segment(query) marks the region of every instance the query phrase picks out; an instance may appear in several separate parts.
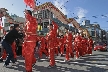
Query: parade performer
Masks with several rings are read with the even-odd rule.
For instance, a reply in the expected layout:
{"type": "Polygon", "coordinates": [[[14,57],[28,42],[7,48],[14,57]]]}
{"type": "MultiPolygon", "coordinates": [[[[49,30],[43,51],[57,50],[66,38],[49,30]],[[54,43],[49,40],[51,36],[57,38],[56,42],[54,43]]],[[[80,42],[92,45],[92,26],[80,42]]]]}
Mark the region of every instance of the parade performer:
{"type": "Polygon", "coordinates": [[[55,49],[55,53],[58,57],[59,51],[58,52],[59,43],[59,36],[58,38],[56,35],[54,45],[55,49]]]}
{"type": "Polygon", "coordinates": [[[81,56],[81,51],[78,51],[82,49],[81,47],[82,47],[81,39],[82,41],[80,34],[78,32],[77,34],[74,41],[74,45],[76,53],[76,59],[79,58],[80,54],[81,56]]]}
{"type": "Polygon", "coordinates": [[[88,54],[90,54],[91,56],[92,52],[93,42],[91,35],[88,40],[88,54]]]}
{"type": "Polygon", "coordinates": [[[36,45],[37,39],[36,30],[37,32],[37,25],[38,25],[36,21],[36,18],[32,17],[32,12],[29,10],[25,10],[26,24],[24,31],[25,29],[25,36],[22,50],[22,55],[24,56],[25,60],[25,64],[26,72],[32,72],[32,65],[36,62],[36,58],[34,56],[34,50],[36,45]]]}
{"type": "Polygon", "coordinates": [[[60,53],[62,57],[64,53],[64,37],[65,36],[61,35],[59,43],[60,45],[60,53]]]}
{"type": "Polygon", "coordinates": [[[84,36],[82,36],[82,42],[81,40],[82,46],[82,52],[81,50],[82,54],[81,56],[87,55],[86,54],[87,49],[86,46],[86,40],[84,36]]]}
{"type": "Polygon", "coordinates": [[[55,40],[54,40],[56,36],[55,33],[55,32],[57,29],[56,30],[57,26],[56,24],[53,20],[52,22],[53,23],[49,25],[49,30],[50,30],[46,37],[46,38],[48,42],[47,41],[48,47],[48,49],[50,61],[50,66],[49,64],[48,68],[51,68],[55,66],[55,56],[54,55],[55,51],[54,44],[55,40]]]}
{"type": "Polygon", "coordinates": [[[66,61],[69,61],[69,57],[70,55],[73,59],[74,57],[72,46],[72,40],[73,38],[71,30],[70,33],[67,29],[66,31],[66,37],[67,35],[66,44],[66,54],[65,58],[66,56],[66,61]]]}
{"type": "Polygon", "coordinates": [[[44,53],[48,58],[48,53],[46,49],[45,48],[45,39],[42,35],[42,37],[40,37],[40,42],[41,40],[40,44],[39,53],[39,57],[42,58],[42,53],[44,53]]]}
{"type": "Polygon", "coordinates": [[[59,54],[58,50],[58,46],[59,42],[58,44],[59,41],[57,37],[57,34],[58,26],[54,21],[53,25],[55,26],[54,31],[55,36],[54,37],[54,42],[55,40],[54,45],[55,49],[55,53],[58,57],[58,52],[59,54]]]}

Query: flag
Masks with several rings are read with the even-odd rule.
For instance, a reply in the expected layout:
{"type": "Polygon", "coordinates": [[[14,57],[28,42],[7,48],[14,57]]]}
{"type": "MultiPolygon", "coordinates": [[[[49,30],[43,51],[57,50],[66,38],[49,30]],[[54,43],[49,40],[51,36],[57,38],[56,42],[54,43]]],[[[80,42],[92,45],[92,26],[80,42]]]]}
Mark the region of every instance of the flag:
{"type": "Polygon", "coordinates": [[[34,9],[35,7],[35,3],[36,5],[35,0],[24,0],[24,1],[27,6],[31,6],[29,7],[34,9]]]}

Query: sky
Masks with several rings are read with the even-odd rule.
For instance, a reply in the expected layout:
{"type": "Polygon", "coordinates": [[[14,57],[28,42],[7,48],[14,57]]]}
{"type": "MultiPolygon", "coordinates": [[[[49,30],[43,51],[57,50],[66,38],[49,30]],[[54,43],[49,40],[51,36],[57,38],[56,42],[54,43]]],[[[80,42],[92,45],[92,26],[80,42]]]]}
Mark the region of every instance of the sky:
{"type": "MultiPolygon", "coordinates": [[[[79,17],[79,19],[75,19],[80,23],[82,23],[82,21],[88,19],[86,20],[90,20],[91,24],[95,23],[97,22],[100,26],[102,29],[108,30],[108,7],[107,9],[108,5],[107,7],[108,3],[108,0],[37,0],[36,4],[37,3],[39,5],[46,2],[51,2],[57,7],[66,15],[67,15],[68,18],[79,17]]],[[[23,11],[25,10],[26,6],[24,2],[22,1],[24,0],[1,0],[0,3],[0,8],[7,8],[9,13],[11,14],[15,14],[21,17],[24,17],[23,11]]],[[[26,8],[30,9],[29,7],[26,8]]]]}

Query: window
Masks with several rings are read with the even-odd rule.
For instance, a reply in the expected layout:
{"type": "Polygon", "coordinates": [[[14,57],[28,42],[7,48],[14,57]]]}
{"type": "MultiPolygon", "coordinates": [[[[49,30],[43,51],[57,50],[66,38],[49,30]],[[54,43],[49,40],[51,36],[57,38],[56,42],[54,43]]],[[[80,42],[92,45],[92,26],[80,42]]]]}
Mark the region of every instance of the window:
{"type": "Polygon", "coordinates": [[[48,28],[47,27],[49,24],[49,22],[44,22],[44,28],[48,28]]]}
{"type": "Polygon", "coordinates": [[[91,35],[94,36],[95,36],[95,31],[91,31],[91,35]]]}
{"type": "Polygon", "coordinates": [[[94,30],[94,27],[90,28],[93,30],[94,30]]]}

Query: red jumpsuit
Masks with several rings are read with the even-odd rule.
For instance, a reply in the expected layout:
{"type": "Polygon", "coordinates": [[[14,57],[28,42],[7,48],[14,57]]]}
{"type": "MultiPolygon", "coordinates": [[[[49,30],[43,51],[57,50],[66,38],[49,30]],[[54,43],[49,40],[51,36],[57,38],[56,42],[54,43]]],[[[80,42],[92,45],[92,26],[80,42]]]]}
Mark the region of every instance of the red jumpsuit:
{"type": "Polygon", "coordinates": [[[41,38],[40,41],[41,41],[39,51],[39,57],[42,58],[42,53],[45,53],[46,56],[48,56],[48,53],[46,49],[45,48],[45,38],[43,37],[39,37],[41,38]]]}
{"type": "Polygon", "coordinates": [[[92,50],[93,40],[92,39],[88,39],[88,54],[92,54],[92,50]]]}
{"type": "Polygon", "coordinates": [[[55,40],[54,45],[55,49],[55,53],[57,56],[59,52],[58,51],[59,40],[60,39],[56,37],[55,40]]]}
{"type": "Polygon", "coordinates": [[[25,31],[25,36],[22,50],[22,55],[24,56],[25,60],[25,67],[27,71],[32,71],[32,64],[36,62],[36,59],[34,55],[34,50],[36,45],[37,37],[36,38],[37,34],[36,36],[37,26],[36,19],[30,15],[28,14],[27,13],[26,18],[28,21],[26,22],[25,31]]]}
{"type": "Polygon", "coordinates": [[[54,42],[56,36],[55,33],[55,32],[57,29],[56,30],[57,26],[56,28],[57,24],[56,26],[55,22],[52,22],[53,26],[53,29],[49,31],[48,35],[47,33],[47,37],[48,43],[47,41],[48,47],[48,49],[50,61],[50,66],[54,66],[55,64],[55,59],[54,55],[55,51],[54,44],[55,40],[54,42]]]}
{"type": "MultiPolygon", "coordinates": [[[[12,47],[13,55],[14,53],[14,58],[16,58],[17,57],[16,52],[16,45],[15,47],[16,43],[14,42],[13,41],[12,47]]],[[[6,59],[7,55],[5,50],[4,50],[1,58],[4,59],[6,59]]]]}
{"type": "Polygon", "coordinates": [[[86,39],[84,38],[82,38],[82,49],[83,53],[82,51],[82,55],[83,57],[86,53],[87,48],[86,47],[86,39]]]}
{"type": "Polygon", "coordinates": [[[64,38],[62,36],[60,39],[59,45],[60,43],[60,54],[63,55],[64,53],[64,38]]]}
{"type": "Polygon", "coordinates": [[[88,54],[88,40],[89,39],[85,38],[85,44],[86,54],[88,54]]]}
{"type": "Polygon", "coordinates": [[[72,33],[68,33],[67,36],[67,38],[66,42],[67,40],[66,47],[66,60],[69,60],[69,54],[73,59],[74,57],[72,46],[72,40],[73,38],[72,33]]]}
{"type": "Polygon", "coordinates": [[[82,53],[82,45],[81,40],[82,40],[81,36],[77,36],[74,41],[74,45],[76,53],[76,58],[80,58],[79,57],[82,53]]]}
{"type": "Polygon", "coordinates": [[[58,56],[59,51],[58,53],[58,42],[57,33],[58,25],[54,22],[53,21],[54,29],[54,35],[55,33],[54,38],[54,42],[55,40],[54,45],[55,48],[55,52],[58,56]]]}

